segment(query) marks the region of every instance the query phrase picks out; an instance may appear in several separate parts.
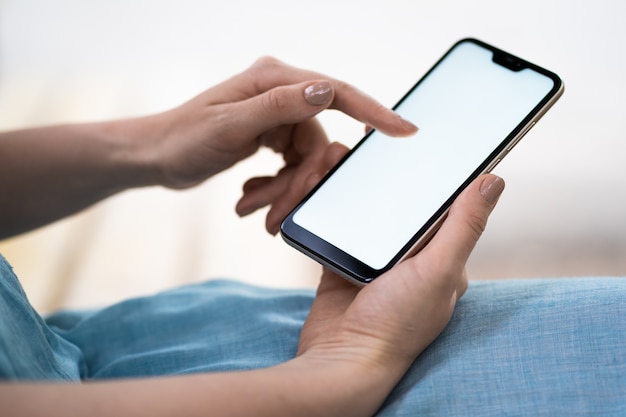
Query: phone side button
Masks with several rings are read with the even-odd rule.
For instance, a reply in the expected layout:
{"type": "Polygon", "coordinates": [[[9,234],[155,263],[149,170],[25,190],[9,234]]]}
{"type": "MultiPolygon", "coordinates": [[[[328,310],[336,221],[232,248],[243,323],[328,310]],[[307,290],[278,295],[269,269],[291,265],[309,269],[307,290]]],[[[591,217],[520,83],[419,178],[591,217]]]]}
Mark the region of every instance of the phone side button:
{"type": "Polygon", "coordinates": [[[487,168],[485,172],[488,173],[489,173],[501,162],[501,158],[498,158],[490,164],[487,168]]]}
{"type": "Polygon", "coordinates": [[[511,150],[531,129],[535,124],[534,120],[524,129],[512,143],[507,146],[506,150],[507,152],[511,150]]]}

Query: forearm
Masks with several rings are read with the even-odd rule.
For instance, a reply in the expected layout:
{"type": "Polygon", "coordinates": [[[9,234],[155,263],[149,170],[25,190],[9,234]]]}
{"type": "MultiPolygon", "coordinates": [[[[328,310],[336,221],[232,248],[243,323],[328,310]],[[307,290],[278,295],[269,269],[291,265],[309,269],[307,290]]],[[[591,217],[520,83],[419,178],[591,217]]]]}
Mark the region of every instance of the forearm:
{"type": "Polygon", "coordinates": [[[27,231],[74,213],[108,196],[131,187],[152,185],[154,174],[151,170],[150,156],[144,142],[148,137],[147,132],[156,121],[150,118],[144,118],[111,122],[45,127],[0,133],[0,191],[2,198],[0,205],[0,239],[27,231]]]}
{"type": "Polygon", "coordinates": [[[249,69],[213,87],[175,108],[153,116],[114,122],[61,126],[0,133],[0,239],[29,230],[76,212],[108,196],[131,187],[157,184],[177,189],[194,186],[255,153],[261,145],[282,153],[289,168],[303,165],[327,145],[328,141],[320,126],[313,118],[326,108],[334,108],[390,135],[403,135],[414,133],[415,127],[351,86],[320,74],[291,67],[269,58],[259,61],[249,69]]]}
{"type": "Polygon", "coordinates": [[[324,366],[316,367],[300,363],[297,359],[281,365],[261,370],[214,374],[205,374],[148,379],[78,384],[60,384],[0,385],[0,408],[11,411],[14,416],[110,416],[148,415],[153,417],[174,415],[187,416],[290,416],[361,416],[374,414],[392,387],[393,381],[374,383],[371,373],[365,369],[347,364],[338,364],[331,370],[324,366]]]}

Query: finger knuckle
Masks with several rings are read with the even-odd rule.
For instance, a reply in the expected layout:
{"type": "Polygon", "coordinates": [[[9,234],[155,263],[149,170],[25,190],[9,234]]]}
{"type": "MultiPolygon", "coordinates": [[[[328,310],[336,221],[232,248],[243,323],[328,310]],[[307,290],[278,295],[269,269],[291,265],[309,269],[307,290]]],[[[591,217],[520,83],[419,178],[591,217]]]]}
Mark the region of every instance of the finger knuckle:
{"type": "Polygon", "coordinates": [[[262,96],[261,102],[263,109],[266,113],[270,113],[281,112],[286,110],[290,107],[290,103],[289,98],[282,89],[272,89],[262,96]]]}
{"type": "Polygon", "coordinates": [[[463,265],[459,265],[455,262],[452,262],[448,256],[438,256],[430,251],[428,261],[416,262],[416,259],[409,263],[411,274],[416,277],[419,277],[424,291],[428,292],[432,298],[443,302],[449,299],[464,278],[464,270],[463,265]]]}
{"type": "Polygon", "coordinates": [[[469,230],[470,230],[475,241],[477,241],[483,233],[486,228],[487,224],[487,220],[483,216],[476,212],[468,213],[468,216],[465,221],[467,225],[469,230]]]}
{"type": "Polygon", "coordinates": [[[340,80],[334,80],[334,85],[335,89],[343,91],[343,92],[347,93],[357,90],[352,85],[344,81],[340,80]]]}
{"type": "MultiPolygon", "coordinates": [[[[342,80],[331,79],[332,84],[336,91],[340,92],[340,96],[341,95],[348,97],[368,97],[363,92],[354,86],[342,80]]],[[[378,103],[380,109],[386,109],[382,104],[378,103]]]]}
{"type": "Polygon", "coordinates": [[[281,65],[281,61],[274,57],[272,56],[266,55],[260,57],[256,60],[252,66],[252,67],[257,68],[268,68],[275,67],[281,65]]]}

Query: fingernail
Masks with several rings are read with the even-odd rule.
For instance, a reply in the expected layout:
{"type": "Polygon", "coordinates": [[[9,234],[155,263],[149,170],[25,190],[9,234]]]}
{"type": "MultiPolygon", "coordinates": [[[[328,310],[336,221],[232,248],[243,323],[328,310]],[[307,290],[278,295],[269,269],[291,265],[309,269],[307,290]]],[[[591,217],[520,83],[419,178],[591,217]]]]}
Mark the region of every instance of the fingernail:
{"type": "Polygon", "coordinates": [[[399,114],[398,117],[400,120],[403,126],[404,127],[408,130],[412,130],[417,132],[419,129],[416,125],[400,116],[399,114]]]}
{"type": "Polygon", "coordinates": [[[236,212],[239,217],[243,217],[248,215],[254,212],[254,211],[251,207],[247,207],[243,206],[245,207],[238,207],[236,211],[236,212]]]}
{"type": "Polygon", "coordinates": [[[491,205],[495,204],[499,197],[503,191],[505,186],[504,179],[494,175],[490,175],[486,178],[485,178],[480,186],[479,191],[482,197],[491,205]]]}
{"type": "Polygon", "coordinates": [[[312,105],[317,106],[326,104],[332,98],[333,94],[333,89],[331,83],[327,81],[322,81],[315,84],[308,86],[304,91],[304,96],[307,102],[312,105]]]}
{"type": "Polygon", "coordinates": [[[238,203],[235,208],[236,213],[239,217],[243,217],[252,213],[254,211],[249,206],[238,203]]]}

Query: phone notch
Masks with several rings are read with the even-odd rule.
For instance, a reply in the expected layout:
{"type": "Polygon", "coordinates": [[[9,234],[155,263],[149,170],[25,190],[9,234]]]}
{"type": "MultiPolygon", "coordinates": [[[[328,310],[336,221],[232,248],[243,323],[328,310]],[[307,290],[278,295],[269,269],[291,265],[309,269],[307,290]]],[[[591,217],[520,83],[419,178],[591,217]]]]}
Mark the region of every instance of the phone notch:
{"type": "Polygon", "coordinates": [[[494,51],[493,54],[492,61],[495,63],[515,72],[518,72],[528,67],[527,66],[526,62],[514,56],[502,51],[494,51]]]}
{"type": "Polygon", "coordinates": [[[388,140],[380,131],[374,131],[364,137],[353,149],[281,223],[281,235],[287,243],[358,285],[366,284],[423,248],[437,231],[444,220],[452,203],[467,185],[483,173],[492,171],[562,94],[563,86],[559,77],[551,72],[475,39],[465,39],[456,43],[405,95],[393,109],[407,120],[418,119],[421,130],[418,140],[388,140]]]}

